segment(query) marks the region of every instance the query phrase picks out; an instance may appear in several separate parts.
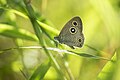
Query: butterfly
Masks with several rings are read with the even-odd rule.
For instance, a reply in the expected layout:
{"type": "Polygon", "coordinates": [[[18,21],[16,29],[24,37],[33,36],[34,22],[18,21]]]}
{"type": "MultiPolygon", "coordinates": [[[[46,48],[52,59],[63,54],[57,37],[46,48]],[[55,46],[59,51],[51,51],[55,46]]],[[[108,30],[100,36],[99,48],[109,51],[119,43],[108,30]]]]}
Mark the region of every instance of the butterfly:
{"type": "Polygon", "coordinates": [[[74,49],[74,45],[76,47],[82,47],[84,43],[84,36],[82,32],[83,30],[82,21],[80,17],[79,16],[75,16],[77,17],[74,17],[65,24],[60,33],[58,36],[54,37],[55,40],[59,41],[59,43],[68,45],[70,47],[74,49]]]}

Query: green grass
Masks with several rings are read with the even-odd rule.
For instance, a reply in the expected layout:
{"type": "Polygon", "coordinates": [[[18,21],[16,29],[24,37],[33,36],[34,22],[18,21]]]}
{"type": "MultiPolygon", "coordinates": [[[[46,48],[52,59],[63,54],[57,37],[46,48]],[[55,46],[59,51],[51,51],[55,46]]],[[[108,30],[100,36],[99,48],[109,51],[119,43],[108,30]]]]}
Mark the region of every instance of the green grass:
{"type": "Polygon", "coordinates": [[[119,9],[118,0],[84,0],[58,0],[60,1],[55,0],[51,1],[47,0],[32,0],[29,3],[28,0],[1,0],[0,3],[0,60],[1,69],[0,74],[0,80],[5,80],[8,78],[11,80],[18,80],[16,79],[23,80],[119,80],[120,71],[119,67],[120,63],[119,57],[120,49],[120,36],[119,9]],[[68,20],[76,15],[81,17],[83,24],[83,32],[85,36],[85,42],[83,47],[81,48],[72,49],[65,45],[57,43],[54,39],[54,36],[57,36],[64,25],[68,20]],[[17,65],[14,63],[18,63],[17,65]]]}

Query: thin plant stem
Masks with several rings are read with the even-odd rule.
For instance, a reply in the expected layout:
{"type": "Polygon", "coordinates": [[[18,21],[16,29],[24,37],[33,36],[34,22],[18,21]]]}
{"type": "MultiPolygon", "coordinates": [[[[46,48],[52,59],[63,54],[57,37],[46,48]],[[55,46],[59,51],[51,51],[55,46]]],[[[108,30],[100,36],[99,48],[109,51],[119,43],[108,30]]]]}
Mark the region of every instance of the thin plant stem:
{"type": "Polygon", "coordinates": [[[61,71],[60,72],[60,67],[55,59],[51,53],[46,49],[45,45],[45,41],[44,41],[42,36],[43,34],[41,27],[36,21],[36,17],[34,13],[34,11],[31,5],[29,5],[31,4],[26,1],[28,0],[24,0],[24,4],[25,3],[28,14],[28,16],[33,26],[35,33],[39,40],[39,42],[42,47],[49,58],[51,62],[52,61],[53,62],[57,70],[61,76],[62,79],[65,79],[65,77],[61,71]]]}

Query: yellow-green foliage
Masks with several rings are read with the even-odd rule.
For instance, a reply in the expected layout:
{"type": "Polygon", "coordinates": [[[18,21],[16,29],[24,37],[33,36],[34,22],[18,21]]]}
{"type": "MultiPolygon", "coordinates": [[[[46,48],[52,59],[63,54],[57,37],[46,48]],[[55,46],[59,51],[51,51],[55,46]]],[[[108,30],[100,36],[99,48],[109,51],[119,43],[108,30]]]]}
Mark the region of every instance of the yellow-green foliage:
{"type": "Polygon", "coordinates": [[[120,80],[120,71],[119,67],[120,67],[120,29],[120,18],[119,14],[120,8],[119,4],[120,4],[119,0],[0,0],[0,80],[44,80],[100,80],[120,80]],[[60,44],[54,40],[54,36],[57,36],[67,21],[75,16],[80,16],[82,20],[83,24],[83,32],[85,36],[85,42],[82,48],[78,48],[72,49],[67,46],[63,44],[60,44]]]}

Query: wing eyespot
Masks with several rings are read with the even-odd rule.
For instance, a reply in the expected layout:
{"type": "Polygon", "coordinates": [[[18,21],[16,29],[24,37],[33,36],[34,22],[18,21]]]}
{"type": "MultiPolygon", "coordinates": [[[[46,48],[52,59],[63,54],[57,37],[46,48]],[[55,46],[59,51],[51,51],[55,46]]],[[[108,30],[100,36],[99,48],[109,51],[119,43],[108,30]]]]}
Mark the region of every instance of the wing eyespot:
{"type": "Polygon", "coordinates": [[[80,42],[82,42],[82,39],[80,38],[77,40],[80,42]]]}
{"type": "Polygon", "coordinates": [[[74,27],[71,27],[69,30],[71,34],[75,34],[77,31],[78,30],[74,27]]]}
{"type": "Polygon", "coordinates": [[[78,42],[83,43],[83,38],[81,36],[78,40],[78,42]]]}
{"type": "Polygon", "coordinates": [[[77,21],[73,21],[72,24],[74,26],[78,26],[78,22],[77,21]]]}

